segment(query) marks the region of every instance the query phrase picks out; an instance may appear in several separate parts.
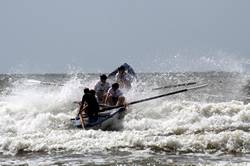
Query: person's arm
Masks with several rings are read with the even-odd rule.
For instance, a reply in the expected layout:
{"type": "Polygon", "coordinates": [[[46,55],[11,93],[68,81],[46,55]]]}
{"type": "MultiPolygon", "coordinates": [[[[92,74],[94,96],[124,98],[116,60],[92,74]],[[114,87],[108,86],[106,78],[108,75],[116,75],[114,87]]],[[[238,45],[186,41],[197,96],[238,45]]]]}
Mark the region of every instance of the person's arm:
{"type": "Polygon", "coordinates": [[[115,69],[115,70],[108,75],[108,78],[114,77],[117,73],[118,72],[118,68],[115,69]]]}
{"type": "Polygon", "coordinates": [[[77,114],[81,115],[83,111],[87,108],[87,106],[89,105],[85,104],[79,109],[79,113],[77,114]]]}
{"type": "Polygon", "coordinates": [[[110,95],[110,93],[108,91],[105,97],[104,104],[108,105],[106,104],[108,104],[108,99],[110,95]]]}
{"type": "Polygon", "coordinates": [[[99,82],[97,82],[94,87],[94,90],[97,92],[99,84],[99,82]]]}
{"type": "Polygon", "coordinates": [[[111,87],[109,83],[110,82],[106,82],[104,89],[104,93],[107,93],[108,91],[111,87]]]}
{"type": "Polygon", "coordinates": [[[115,80],[117,83],[120,79],[120,76],[118,72],[115,76],[115,80]]]}
{"type": "Polygon", "coordinates": [[[79,112],[83,109],[84,104],[85,100],[86,102],[85,95],[83,95],[80,107],[79,112]]]}
{"type": "Polygon", "coordinates": [[[108,104],[108,99],[111,94],[111,90],[112,90],[110,87],[106,94],[105,101],[104,99],[104,104],[108,104]]]}

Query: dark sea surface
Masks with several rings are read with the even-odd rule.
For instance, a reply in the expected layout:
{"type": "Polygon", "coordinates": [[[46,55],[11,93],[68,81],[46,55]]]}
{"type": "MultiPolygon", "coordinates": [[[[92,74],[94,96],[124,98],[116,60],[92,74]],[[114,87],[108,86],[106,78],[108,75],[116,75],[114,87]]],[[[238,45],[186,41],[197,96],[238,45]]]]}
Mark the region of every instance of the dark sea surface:
{"type": "Polygon", "coordinates": [[[250,103],[250,75],[246,73],[228,72],[190,72],[188,73],[139,73],[137,81],[133,82],[132,89],[124,92],[128,102],[142,99],[182,89],[187,87],[180,87],[157,90],[152,90],[153,88],[194,81],[198,83],[189,87],[207,83],[207,87],[129,106],[128,112],[123,121],[123,127],[116,131],[84,130],[74,128],[70,121],[76,115],[78,106],[72,102],[81,100],[84,87],[92,88],[99,79],[99,74],[20,74],[12,75],[4,74],[0,75],[0,165],[250,165],[250,103]]]}

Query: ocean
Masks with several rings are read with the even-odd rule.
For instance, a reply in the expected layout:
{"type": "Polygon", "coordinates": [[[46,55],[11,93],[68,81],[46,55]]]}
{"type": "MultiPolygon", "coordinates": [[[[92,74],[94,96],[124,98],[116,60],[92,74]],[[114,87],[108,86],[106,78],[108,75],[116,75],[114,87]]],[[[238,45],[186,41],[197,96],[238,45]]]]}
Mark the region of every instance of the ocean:
{"type": "Polygon", "coordinates": [[[212,72],[160,73],[139,73],[137,80],[132,85],[132,89],[124,92],[127,102],[130,102],[182,89],[186,86],[156,90],[151,89],[169,85],[195,81],[198,85],[208,83],[206,87],[136,104],[129,107],[121,128],[114,131],[91,130],[77,129],[71,124],[70,119],[75,117],[79,106],[72,102],[81,100],[84,87],[92,88],[99,79],[99,74],[85,74],[81,73],[71,74],[0,74],[0,165],[250,165],[250,103],[250,75],[246,73],[230,72],[212,72]]]}

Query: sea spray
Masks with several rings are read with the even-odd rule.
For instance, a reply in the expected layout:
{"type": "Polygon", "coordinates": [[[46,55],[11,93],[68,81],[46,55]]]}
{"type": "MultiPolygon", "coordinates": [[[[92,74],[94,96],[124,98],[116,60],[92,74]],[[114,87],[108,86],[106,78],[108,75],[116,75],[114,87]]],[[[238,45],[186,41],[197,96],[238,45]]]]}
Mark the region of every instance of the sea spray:
{"type": "Polygon", "coordinates": [[[30,85],[25,83],[30,79],[34,79],[40,81],[50,81],[47,77],[17,78],[11,84],[9,93],[1,96],[0,107],[0,153],[3,155],[9,155],[18,156],[21,154],[62,154],[66,155],[73,154],[83,154],[91,156],[98,154],[105,156],[113,154],[121,155],[125,153],[129,156],[136,156],[161,155],[164,153],[173,154],[230,154],[237,153],[243,155],[250,152],[250,136],[249,131],[250,123],[250,105],[243,102],[236,96],[241,96],[241,92],[240,88],[245,86],[247,78],[234,73],[211,72],[207,73],[191,73],[183,74],[179,73],[167,74],[158,74],[155,76],[151,74],[140,74],[137,82],[134,82],[131,90],[124,93],[128,102],[137,100],[169,92],[176,90],[176,88],[153,91],[152,89],[158,86],[182,82],[186,76],[189,81],[196,81],[199,83],[209,82],[209,87],[191,92],[187,92],[130,106],[123,122],[123,128],[118,131],[84,130],[74,128],[70,122],[70,118],[74,118],[77,112],[78,106],[72,102],[81,100],[84,87],[93,88],[94,84],[99,80],[99,75],[77,76],[68,77],[55,81],[58,76],[53,76],[53,83],[59,83],[65,85],[63,86],[36,84],[30,85]],[[222,95],[224,98],[212,97],[222,95]]]}

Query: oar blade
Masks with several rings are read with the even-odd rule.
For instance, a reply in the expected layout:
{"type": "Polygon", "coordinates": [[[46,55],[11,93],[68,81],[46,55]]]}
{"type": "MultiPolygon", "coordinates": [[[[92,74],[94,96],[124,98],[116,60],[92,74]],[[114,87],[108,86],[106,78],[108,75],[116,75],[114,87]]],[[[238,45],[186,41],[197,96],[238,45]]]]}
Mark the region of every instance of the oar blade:
{"type": "Polygon", "coordinates": [[[203,84],[196,86],[188,88],[186,89],[190,90],[193,90],[202,88],[208,86],[208,84],[206,83],[204,84],[203,84]]]}
{"type": "Polygon", "coordinates": [[[197,82],[185,82],[187,83],[182,83],[170,85],[165,86],[156,88],[151,89],[153,90],[157,90],[171,88],[179,87],[183,86],[187,86],[197,84],[197,82]]]}

